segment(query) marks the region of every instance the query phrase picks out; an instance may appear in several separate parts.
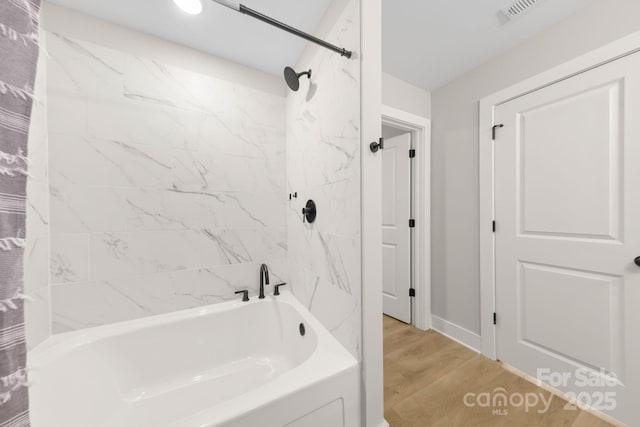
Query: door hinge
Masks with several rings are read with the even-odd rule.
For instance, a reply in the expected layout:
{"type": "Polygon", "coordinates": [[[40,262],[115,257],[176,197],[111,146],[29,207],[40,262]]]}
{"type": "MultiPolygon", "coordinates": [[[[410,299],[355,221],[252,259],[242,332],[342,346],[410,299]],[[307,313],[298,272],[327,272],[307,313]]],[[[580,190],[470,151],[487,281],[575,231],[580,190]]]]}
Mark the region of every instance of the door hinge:
{"type": "Polygon", "coordinates": [[[492,140],[494,140],[495,142],[497,130],[499,128],[503,128],[504,126],[504,124],[499,124],[492,127],[492,140]]]}
{"type": "Polygon", "coordinates": [[[495,234],[496,230],[496,221],[494,221],[496,220],[492,221],[492,230],[495,234]]]}
{"type": "Polygon", "coordinates": [[[496,325],[497,325],[497,314],[495,311],[493,314],[493,324],[496,325]]]}
{"type": "Polygon", "coordinates": [[[409,158],[415,158],[416,154],[416,150],[414,149],[410,149],[409,152],[409,158]]]}
{"type": "Polygon", "coordinates": [[[411,297],[415,297],[416,295],[415,289],[414,288],[410,288],[409,291],[409,296],[411,297]]]}
{"type": "Polygon", "coordinates": [[[415,228],[416,224],[415,219],[409,219],[409,227],[411,228],[415,228]]]}

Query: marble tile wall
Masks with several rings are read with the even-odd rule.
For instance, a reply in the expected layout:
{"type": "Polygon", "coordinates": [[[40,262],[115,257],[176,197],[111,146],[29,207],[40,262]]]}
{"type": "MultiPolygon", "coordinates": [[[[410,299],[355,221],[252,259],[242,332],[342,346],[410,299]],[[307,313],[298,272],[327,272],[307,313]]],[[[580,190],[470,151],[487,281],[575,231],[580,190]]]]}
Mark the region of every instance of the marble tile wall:
{"type": "Polygon", "coordinates": [[[51,257],[50,268],[53,332],[57,333],[235,299],[234,290],[245,289],[257,290],[259,265],[266,261],[277,280],[287,280],[285,97],[163,64],[93,44],[49,33],[47,70],[48,80],[51,257]]]}
{"type": "Polygon", "coordinates": [[[289,92],[287,99],[287,183],[289,191],[298,193],[298,198],[289,202],[287,236],[290,262],[289,269],[293,292],[354,356],[360,360],[361,338],[361,312],[360,141],[360,68],[357,50],[360,45],[359,0],[343,1],[344,9],[326,39],[333,43],[355,50],[353,58],[349,60],[325,49],[314,48],[314,55],[305,55],[298,65],[299,71],[312,68],[311,83],[304,79],[298,92],[289,92]],[[318,215],[315,224],[302,223],[301,210],[308,198],[317,203],[318,215]]]}
{"type": "Polygon", "coordinates": [[[24,264],[24,283],[25,293],[28,297],[25,306],[25,323],[28,349],[33,349],[51,335],[50,295],[49,280],[49,224],[50,220],[49,207],[48,152],[47,118],[46,36],[42,31],[39,36],[40,52],[37,74],[34,89],[34,98],[28,144],[29,168],[30,175],[27,184],[27,216],[26,223],[27,231],[24,264]]]}

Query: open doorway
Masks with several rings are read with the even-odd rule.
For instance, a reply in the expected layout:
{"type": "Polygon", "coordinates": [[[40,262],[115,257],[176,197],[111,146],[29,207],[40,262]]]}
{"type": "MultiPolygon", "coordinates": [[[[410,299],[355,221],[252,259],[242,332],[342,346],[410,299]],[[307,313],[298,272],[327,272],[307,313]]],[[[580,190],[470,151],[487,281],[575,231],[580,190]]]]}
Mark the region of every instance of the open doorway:
{"type": "Polygon", "coordinates": [[[430,120],[383,105],[382,124],[382,134],[384,138],[384,148],[382,152],[382,184],[380,189],[382,196],[382,254],[383,276],[383,313],[423,330],[429,329],[431,325],[430,302],[430,201],[430,120]]]}
{"type": "Polygon", "coordinates": [[[383,124],[382,133],[384,140],[384,150],[382,150],[382,256],[383,278],[383,311],[385,315],[390,316],[405,323],[412,323],[412,299],[415,294],[415,290],[412,286],[411,274],[412,254],[411,244],[413,219],[412,214],[412,162],[415,151],[412,145],[412,133],[405,130],[399,129],[383,124]]]}
{"type": "MultiPolygon", "coordinates": [[[[383,317],[384,365],[384,414],[393,425],[398,422],[393,405],[400,404],[418,382],[404,383],[404,371],[393,362],[410,347],[423,340],[423,332],[431,328],[430,290],[430,120],[393,108],[382,106],[382,135],[384,139],[384,147],[381,153],[381,220],[383,317]]],[[[436,333],[427,332],[429,338],[433,336],[438,337],[436,333]]]]}

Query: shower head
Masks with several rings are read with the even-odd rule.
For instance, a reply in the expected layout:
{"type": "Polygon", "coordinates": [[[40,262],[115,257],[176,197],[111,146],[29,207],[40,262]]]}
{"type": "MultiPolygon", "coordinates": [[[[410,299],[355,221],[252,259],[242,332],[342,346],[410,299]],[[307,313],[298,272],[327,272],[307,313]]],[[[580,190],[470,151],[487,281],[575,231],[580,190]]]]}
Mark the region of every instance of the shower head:
{"type": "Polygon", "coordinates": [[[300,86],[299,78],[305,74],[310,80],[312,72],[313,71],[309,70],[304,72],[298,73],[291,67],[287,66],[284,70],[284,77],[287,84],[292,91],[298,91],[300,86]]]}

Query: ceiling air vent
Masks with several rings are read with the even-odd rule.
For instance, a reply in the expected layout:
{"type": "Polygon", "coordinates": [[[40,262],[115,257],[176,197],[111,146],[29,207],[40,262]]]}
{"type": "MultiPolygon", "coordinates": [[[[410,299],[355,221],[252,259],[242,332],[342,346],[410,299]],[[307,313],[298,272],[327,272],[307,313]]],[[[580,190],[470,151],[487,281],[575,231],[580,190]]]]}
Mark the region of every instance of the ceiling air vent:
{"type": "Polygon", "coordinates": [[[509,20],[513,20],[523,15],[527,12],[534,6],[544,0],[519,0],[507,7],[501,10],[501,13],[509,20]]]}

